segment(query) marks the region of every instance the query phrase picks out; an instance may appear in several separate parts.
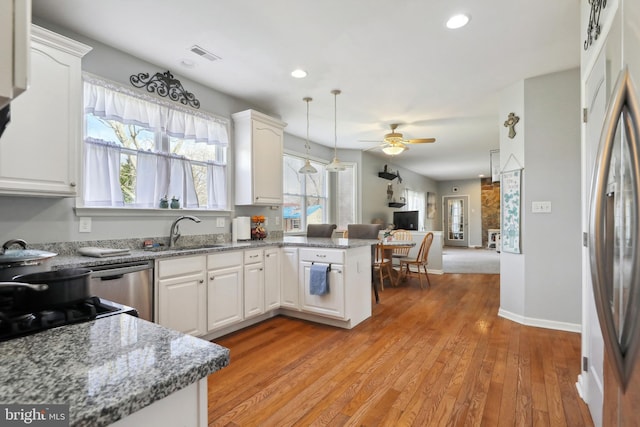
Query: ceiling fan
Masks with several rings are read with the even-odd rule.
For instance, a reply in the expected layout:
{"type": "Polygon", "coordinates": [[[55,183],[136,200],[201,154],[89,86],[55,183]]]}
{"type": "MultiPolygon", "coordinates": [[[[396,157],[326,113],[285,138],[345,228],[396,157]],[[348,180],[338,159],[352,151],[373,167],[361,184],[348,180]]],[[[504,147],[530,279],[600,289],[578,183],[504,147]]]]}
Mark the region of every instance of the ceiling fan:
{"type": "Polygon", "coordinates": [[[386,134],[385,135],[381,145],[381,148],[384,153],[392,156],[397,155],[409,149],[405,144],[412,144],[431,143],[435,142],[435,138],[404,139],[402,133],[396,132],[399,124],[395,123],[390,125],[391,132],[386,134]]]}

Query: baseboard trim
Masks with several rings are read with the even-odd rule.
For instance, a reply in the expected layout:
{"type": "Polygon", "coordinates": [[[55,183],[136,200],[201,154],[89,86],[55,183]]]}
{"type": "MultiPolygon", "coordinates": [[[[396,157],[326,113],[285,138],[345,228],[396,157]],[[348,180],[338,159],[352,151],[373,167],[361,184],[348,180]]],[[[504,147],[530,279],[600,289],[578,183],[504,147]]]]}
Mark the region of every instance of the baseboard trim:
{"type": "Polygon", "coordinates": [[[581,333],[582,329],[580,324],[561,322],[543,319],[532,318],[513,313],[500,308],[498,312],[499,316],[516,322],[524,325],[564,331],[571,332],[581,333]]]}
{"type": "Polygon", "coordinates": [[[444,274],[444,271],[442,270],[431,269],[427,269],[427,272],[430,274],[440,275],[444,274]]]}

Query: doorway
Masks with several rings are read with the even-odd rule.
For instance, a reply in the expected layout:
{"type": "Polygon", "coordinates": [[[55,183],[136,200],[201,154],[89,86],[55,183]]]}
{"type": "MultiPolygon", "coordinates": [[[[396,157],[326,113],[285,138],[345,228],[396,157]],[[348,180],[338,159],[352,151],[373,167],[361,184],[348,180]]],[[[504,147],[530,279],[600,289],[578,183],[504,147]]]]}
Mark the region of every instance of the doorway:
{"type": "Polygon", "coordinates": [[[445,246],[455,246],[468,247],[468,210],[469,196],[446,196],[443,198],[444,210],[444,242],[445,246]]]}

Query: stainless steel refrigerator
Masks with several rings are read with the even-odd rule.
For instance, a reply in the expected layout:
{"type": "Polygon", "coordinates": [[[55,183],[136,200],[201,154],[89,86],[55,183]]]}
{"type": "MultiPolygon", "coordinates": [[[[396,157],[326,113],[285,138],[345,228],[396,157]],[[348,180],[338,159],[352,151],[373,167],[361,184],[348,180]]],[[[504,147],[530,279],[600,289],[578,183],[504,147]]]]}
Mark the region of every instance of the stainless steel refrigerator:
{"type": "Polygon", "coordinates": [[[608,74],[616,77],[608,95],[608,103],[594,167],[590,208],[589,242],[591,275],[596,309],[604,344],[604,383],[602,424],[606,426],[640,426],[640,100],[640,0],[621,0],[610,2],[613,20],[603,47],[607,54],[606,67],[608,74]]]}

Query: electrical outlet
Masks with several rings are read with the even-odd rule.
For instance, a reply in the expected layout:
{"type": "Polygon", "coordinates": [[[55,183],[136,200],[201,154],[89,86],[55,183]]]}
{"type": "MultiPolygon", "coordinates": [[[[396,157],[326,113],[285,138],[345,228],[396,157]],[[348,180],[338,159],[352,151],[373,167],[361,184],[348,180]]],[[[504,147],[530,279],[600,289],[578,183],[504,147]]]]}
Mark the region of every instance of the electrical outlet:
{"type": "Polygon", "coordinates": [[[225,227],[225,218],[223,217],[218,217],[216,220],[216,227],[221,228],[221,227],[225,227]]]}
{"type": "Polygon", "coordinates": [[[91,217],[80,217],[79,220],[79,232],[82,233],[87,233],[91,232],[92,222],[92,221],[91,217]]]}

